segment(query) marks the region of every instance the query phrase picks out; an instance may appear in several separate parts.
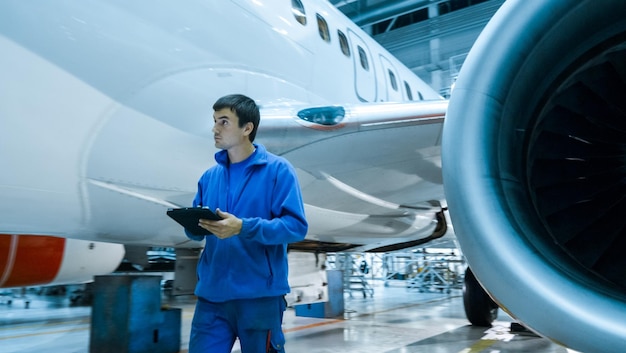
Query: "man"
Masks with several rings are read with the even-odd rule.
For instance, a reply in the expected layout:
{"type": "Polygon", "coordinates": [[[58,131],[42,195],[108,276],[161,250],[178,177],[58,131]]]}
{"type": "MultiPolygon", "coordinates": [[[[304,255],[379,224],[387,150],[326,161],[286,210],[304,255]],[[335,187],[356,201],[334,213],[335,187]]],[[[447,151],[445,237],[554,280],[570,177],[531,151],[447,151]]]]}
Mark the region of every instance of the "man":
{"type": "Polygon", "coordinates": [[[218,165],[209,169],[201,176],[193,206],[213,209],[223,220],[200,220],[199,225],[213,234],[205,237],[186,234],[193,240],[207,239],[197,268],[198,282],[195,292],[198,299],[192,324],[189,353],[230,353],[237,336],[243,353],[284,352],[284,338],[281,326],[286,303],[283,296],[289,292],[286,244],[304,239],[308,228],[300,190],[294,168],[283,158],[270,153],[260,144],[253,143],[260,120],[259,110],[255,102],[246,96],[236,94],[219,98],[213,107],[215,147],[222,149],[214,155],[218,165]]]}

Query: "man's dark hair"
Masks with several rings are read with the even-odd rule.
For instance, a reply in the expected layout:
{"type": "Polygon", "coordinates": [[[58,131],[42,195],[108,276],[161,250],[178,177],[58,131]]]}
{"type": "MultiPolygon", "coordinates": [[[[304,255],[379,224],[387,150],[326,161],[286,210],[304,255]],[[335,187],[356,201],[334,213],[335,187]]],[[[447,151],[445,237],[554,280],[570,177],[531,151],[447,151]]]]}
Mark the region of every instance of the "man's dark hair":
{"type": "Polygon", "coordinates": [[[214,103],[213,108],[216,111],[226,108],[228,108],[238,116],[239,122],[239,127],[242,128],[245,124],[249,122],[253,123],[253,129],[249,136],[250,143],[254,141],[260,120],[260,114],[259,109],[254,100],[244,95],[238,94],[232,94],[220,98],[214,103]]]}

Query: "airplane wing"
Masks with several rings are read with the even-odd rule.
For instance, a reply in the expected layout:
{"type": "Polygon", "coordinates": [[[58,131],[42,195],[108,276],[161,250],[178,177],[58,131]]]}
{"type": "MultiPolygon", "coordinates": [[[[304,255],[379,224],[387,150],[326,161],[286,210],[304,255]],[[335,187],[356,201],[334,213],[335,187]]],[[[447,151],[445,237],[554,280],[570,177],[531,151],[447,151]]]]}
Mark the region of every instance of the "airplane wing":
{"type": "Polygon", "coordinates": [[[317,244],[338,243],[344,249],[372,250],[395,243],[399,248],[415,246],[430,239],[436,229],[440,236],[445,233],[438,215],[442,212],[441,203],[443,199],[440,158],[440,137],[447,101],[440,100],[405,103],[367,103],[313,107],[289,106],[273,107],[263,106],[258,140],[271,151],[289,159],[297,170],[310,223],[310,231],[307,240],[320,242],[317,244]]]}

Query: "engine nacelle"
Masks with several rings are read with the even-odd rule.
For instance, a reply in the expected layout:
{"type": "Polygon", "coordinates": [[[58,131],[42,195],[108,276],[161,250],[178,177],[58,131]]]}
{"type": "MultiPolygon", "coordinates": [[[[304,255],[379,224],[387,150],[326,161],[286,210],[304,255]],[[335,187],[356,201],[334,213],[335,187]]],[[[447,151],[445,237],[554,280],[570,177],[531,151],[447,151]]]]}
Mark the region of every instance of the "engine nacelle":
{"type": "Polygon", "coordinates": [[[442,157],[445,193],[456,235],[469,264],[479,281],[501,307],[533,330],[559,343],[583,352],[623,352],[626,347],[626,161],[626,8],[623,1],[595,1],[591,0],[551,1],[510,0],[505,2],[484,30],[469,54],[453,91],[444,126],[442,157]]]}
{"type": "Polygon", "coordinates": [[[75,283],[91,280],[93,276],[111,273],[117,268],[123,259],[125,251],[123,245],[48,236],[24,235],[10,235],[0,234],[0,288],[19,287],[42,285],[75,283]]]}

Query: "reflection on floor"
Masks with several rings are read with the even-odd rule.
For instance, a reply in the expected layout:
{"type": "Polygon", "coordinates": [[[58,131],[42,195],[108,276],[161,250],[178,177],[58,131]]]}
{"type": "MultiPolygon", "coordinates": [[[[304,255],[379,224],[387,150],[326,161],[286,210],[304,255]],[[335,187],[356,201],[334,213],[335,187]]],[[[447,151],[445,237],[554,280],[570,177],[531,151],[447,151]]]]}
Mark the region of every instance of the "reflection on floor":
{"type": "MultiPolygon", "coordinates": [[[[461,292],[454,289],[451,294],[439,293],[423,293],[400,286],[386,286],[374,282],[374,297],[345,296],[345,313],[343,318],[321,319],[295,316],[295,311],[291,308],[285,313],[284,328],[287,340],[286,351],[292,353],[327,353],[334,352],[383,353],[415,353],[420,352],[437,353],[522,352],[545,353],[567,352],[567,350],[547,340],[528,333],[511,333],[509,329],[512,320],[502,312],[493,327],[488,329],[470,326],[464,316],[461,292]]],[[[90,307],[70,306],[68,296],[49,297],[32,294],[27,296],[29,307],[25,308],[25,298],[13,298],[11,305],[0,301],[0,351],[4,353],[56,352],[89,353],[90,307]]],[[[183,309],[182,322],[181,352],[187,352],[189,329],[193,314],[194,298],[179,297],[170,301],[168,305],[183,309]]],[[[240,352],[237,345],[232,352],[240,352]]]]}

